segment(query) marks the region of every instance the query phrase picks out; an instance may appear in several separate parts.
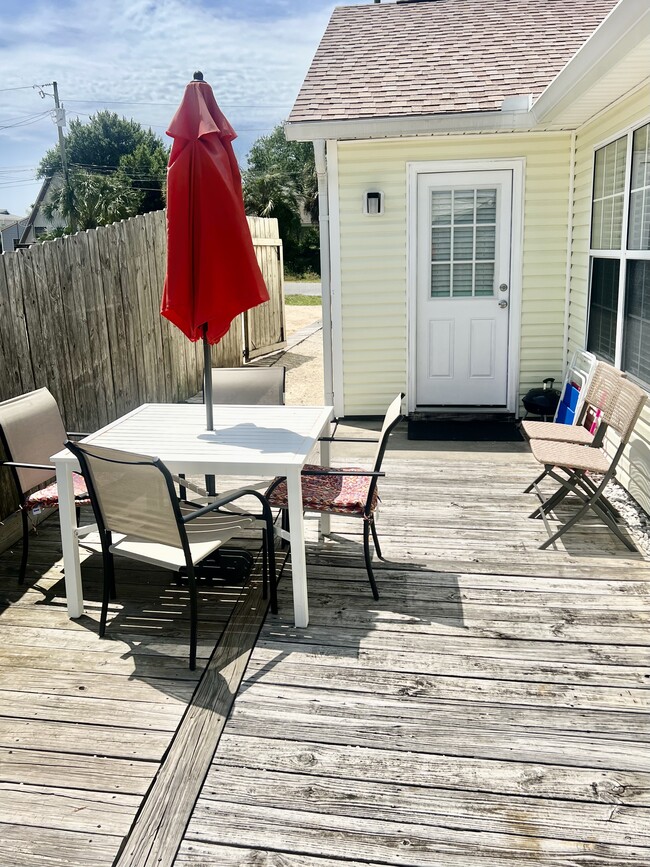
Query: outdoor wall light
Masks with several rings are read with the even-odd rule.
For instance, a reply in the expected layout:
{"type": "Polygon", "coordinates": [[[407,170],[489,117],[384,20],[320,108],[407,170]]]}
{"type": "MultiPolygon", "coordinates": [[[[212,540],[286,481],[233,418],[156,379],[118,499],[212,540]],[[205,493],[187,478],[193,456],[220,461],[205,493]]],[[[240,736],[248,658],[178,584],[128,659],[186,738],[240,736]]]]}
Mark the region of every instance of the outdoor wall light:
{"type": "Polygon", "coordinates": [[[376,216],[384,214],[384,193],[381,191],[366,191],[363,195],[363,213],[367,215],[374,215],[376,216]]]}

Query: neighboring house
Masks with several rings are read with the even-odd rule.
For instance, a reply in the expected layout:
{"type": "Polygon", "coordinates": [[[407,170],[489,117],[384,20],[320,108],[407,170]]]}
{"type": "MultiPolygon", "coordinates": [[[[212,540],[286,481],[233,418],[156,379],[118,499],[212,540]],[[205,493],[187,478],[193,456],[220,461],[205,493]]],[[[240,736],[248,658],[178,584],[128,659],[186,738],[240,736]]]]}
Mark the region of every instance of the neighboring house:
{"type": "Polygon", "coordinates": [[[53,194],[62,184],[62,179],[60,175],[56,174],[50,177],[45,178],[20,237],[20,244],[30,245],[36,241],[42,236],[66,225],[65,220],[56,215],[51,218],[46,217],[44,209],[50,201],[53,194]]]}
{"type": "MultiPolygon", "coordinates": [[[[409,412],[465,409],[520,414],[522,394],[548,376],[561,377],[573,349],[587,347],[650,389],[650,4],[645,0],[409,0],[335,9],[286,125],[287,138],[314,141],[319,178],[322,248],[326,386],[338,415],[380,414],[398,389],[406,392],[409,412]]],[[[625,465],[630,491],[650,509],[650,411],[645,411],[625,465]]]]}
{"type": "Polygon", "coordinates": [[[15,249],[27,219],[26,217],[21,218],[20,216],[11,214],[5,209],[0,209],[0,253],[11,251],[15,249]]]}

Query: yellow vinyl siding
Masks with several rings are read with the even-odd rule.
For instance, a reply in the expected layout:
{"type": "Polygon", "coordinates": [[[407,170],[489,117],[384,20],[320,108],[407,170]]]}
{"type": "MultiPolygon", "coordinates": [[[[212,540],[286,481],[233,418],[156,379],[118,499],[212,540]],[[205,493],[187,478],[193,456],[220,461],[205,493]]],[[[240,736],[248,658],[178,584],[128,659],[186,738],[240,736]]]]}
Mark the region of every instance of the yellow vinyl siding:
{"type": "Polygon", "coordinates": [[[407,290],[408,221],[407,206],[408,164],[421,161],[513,159],[524,158],[524,229],[520,376],[519,394],[539,385],[545,376],[561,377],[566,283],[566,260],[570,150],[570,134],[511,134],[475,135],[338,143],[338,176],[339,180],[342,341],[344,413],[348,415],[381,414],[392,396],[407,389],[408,350],[407,339],[407,290]],[[384,192],[385,215],[377,217],[362,214],[363,192],[376,189],[384,192]]]}
{"type": "MultiPolygon", "coordinates": [[[[585,347],[588,309],[590,229],[594,150],[603,143],[625,133],[632,127],[647,121],[650,111],[650,84],[621,100],[605,112],[578,130],[576,137],[575,178],[569,330],[569,351],[585,347]]],[[[646,408],[636,428],[628,448],[619,465],[618,478],[643,507],[646,511],[650,511],[650,409],[646,408]]],[[[616,444],[612,439],[608,446],[612,451],[616,444]]]]}

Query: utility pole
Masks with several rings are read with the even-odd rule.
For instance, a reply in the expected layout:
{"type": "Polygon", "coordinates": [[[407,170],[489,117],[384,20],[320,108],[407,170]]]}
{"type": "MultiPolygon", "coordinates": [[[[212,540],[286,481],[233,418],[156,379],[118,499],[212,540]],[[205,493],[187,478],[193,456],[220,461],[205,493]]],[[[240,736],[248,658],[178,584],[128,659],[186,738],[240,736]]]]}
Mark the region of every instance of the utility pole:
{"type": "Polygon", "coordinates": [[[63,133],[63,127],[66,123],[65,116],[65,110],[61,108],[59,100],[57,81],[52,82],[53,90],[53,96],[55,104],[55,122],[57,127],[62,167],[65,183],[69,185],[69,179],[67,159],[65,148],[65,141],[63,133]]]}

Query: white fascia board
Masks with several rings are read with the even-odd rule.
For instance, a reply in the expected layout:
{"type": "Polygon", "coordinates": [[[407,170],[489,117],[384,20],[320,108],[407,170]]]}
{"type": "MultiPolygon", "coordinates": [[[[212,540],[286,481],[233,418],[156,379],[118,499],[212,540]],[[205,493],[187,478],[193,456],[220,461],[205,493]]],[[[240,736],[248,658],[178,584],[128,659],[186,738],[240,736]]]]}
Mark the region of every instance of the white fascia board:
{"type": "Polygon", "coordinates": [[[440,115],[423,115],[341,120],[286,122],[284,128],[287,139],[301,141],[314,141],[318,139],[335,140],[344,140],[405,137],[414,136],[471,132],[476,133],[531,130],[537,125],[529,111],[486,111],[485,112],[459,113],[440,115]]]}
{"type": "MultiPolygon", "coordinates": [[[[531,113],[536,123],[552,122],[554,116],[562,111],[604,75],[629,52],[650,35],[650,6],[647,0],[619,0],[618,4],[539,97],[531,108],[531,113]]],[[[640,71],[639,82],[648,75],[648,69],[640,71]]]]}

